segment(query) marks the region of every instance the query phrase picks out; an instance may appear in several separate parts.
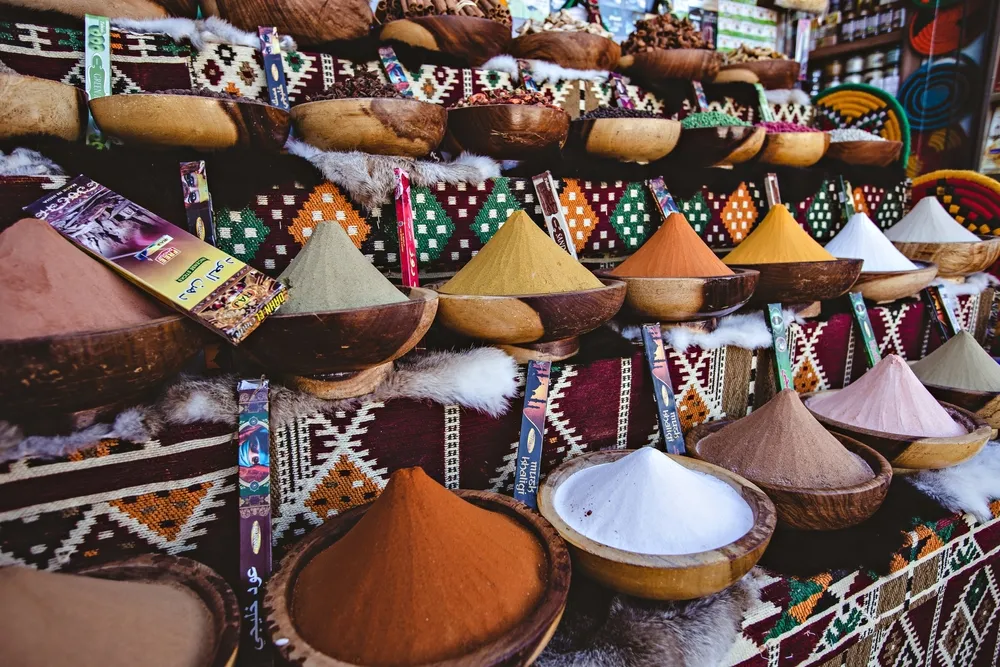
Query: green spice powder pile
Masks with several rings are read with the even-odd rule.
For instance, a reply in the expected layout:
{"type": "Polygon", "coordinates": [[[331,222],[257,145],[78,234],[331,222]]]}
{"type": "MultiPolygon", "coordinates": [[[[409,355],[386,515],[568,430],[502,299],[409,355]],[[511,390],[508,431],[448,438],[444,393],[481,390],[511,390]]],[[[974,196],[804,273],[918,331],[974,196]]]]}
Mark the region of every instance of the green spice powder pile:
{"type": "Polygon", "coordinates": [[[682,120],[681,123],[683,129],[690,129],[705,128],[725,126],[749,126],[750,123],[745,122],[738,118],[722,112],[714,111],[709,112],[702,112],[689,115],[682,120]]]}

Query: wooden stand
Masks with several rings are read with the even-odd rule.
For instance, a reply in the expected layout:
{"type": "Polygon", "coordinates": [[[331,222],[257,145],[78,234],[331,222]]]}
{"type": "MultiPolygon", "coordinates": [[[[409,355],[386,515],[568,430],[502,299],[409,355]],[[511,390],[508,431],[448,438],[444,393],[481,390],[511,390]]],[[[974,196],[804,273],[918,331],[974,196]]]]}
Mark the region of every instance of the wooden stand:
{"type": "Polygon", "coordinates": [[[394,363],[390,361],[361,371],[321,374],[306,376],[288,375],[284,377],[286,383],[293,387],[322,399],[335,400],[357,397],[371,393],[392,373],[394,363]]]}

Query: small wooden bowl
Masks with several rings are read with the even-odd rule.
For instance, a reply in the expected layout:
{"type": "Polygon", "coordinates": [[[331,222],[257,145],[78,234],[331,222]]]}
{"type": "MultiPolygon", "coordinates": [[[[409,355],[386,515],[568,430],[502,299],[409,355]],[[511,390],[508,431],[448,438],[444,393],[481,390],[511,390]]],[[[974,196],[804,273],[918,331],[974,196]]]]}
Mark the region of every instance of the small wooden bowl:
{"type": "Polygon", "coordinates": [[[934,281],[937,275],[938,269],[935,264],[924,262],[915,262],[919,268],[915,270],[901,271],[861,272],[851,291],[860,291],[863,297],[877,303],[890,302],[915,295],[934,281]]]}
{"type": "Polygon", "coordinates": [[[621,56],[617,68],[626,73],[632,78],[648,84],[660,82],[670,79],[680,79],[706,81],[714,79],[721,66],[723,56],[716,51],[708,49],[654,49],[654,50],[621,56]]]}
{"type": "Polygon", "coordinates": [[[512,40],[507,52],[516,58],[532,59],[551,62],[566,68],[585,70],[614,70],[622,56],[620,46],[611,39],[585,32],[550,31],[520,36],[512,40]]]}
{"type": "Polygon", "coordinates": [[[689,168],[698,168],[719,165],[731,165],[745,162],[753,158],[762,147],[766,133],[764,128],[748,126],[720,126],[722,127],[682,129],[678,143],[671,156],[672,163],[689,168]]]}
{"type": "Polygon", "coordinates": [[[52,136],[70,141],[80,141],[83,137],[88,123],[88,110],[86,96],[81,89],[55,81],[16,74],[0,73],[0,140],[36,135],[52,136]]]}
{"type": "Polygon", "coordinates": [[[369,3],[365,0],[284,0],[277,2],[262,0],[201,0],[200,4],[206,16],[218,16],[240,29],[255,34],[258,26],[275,26],[281,35],[289,35],[295,39],[299,47],[322,45],[330,42],[360,39],[368,35],[373,18],[369,3]]]}
{"type": "Polygon", "coordinates": [[[502,23],[485,18],[445,15],[436,15],[415,18],[395,20],[385,24],[380,31],[379,39],[384,42],[395,42],[419,49],[432,55],[444,56],[449,63],[478,67],[493,57],[505,52],[511,39],[510,28],[502,23]]]}
{"type": "Polygon", "coordinates": [[[990,392],[952,388],[926,383],[921,384],[940,402],[953,405],[973,413],[987,423],[994,430],[989,439],[996,438],[1000,423],[1000,392],[990,392]]]}
{"type": "Polygon", "coordinates": [[[680,122],[665,118],[600,118],[575,120],[570,123],[568,147],[601,158],[644,164],[661,159],[667,155],[675,148],[681,135],[681,127],[680,122]]]}
{"type": "Polygon", "coordinates": [[[135,93],[109,96],[90,100],[90,108],[95,120],[102,131],[127,143],[156,148],[185,147],[208,151],[239,147],[275,152],[283,147],[290,128],[290,112],[266,104],[197,96],[151,93],[135,93]]]}
{"type": "Polygon", "coordinates": [[[993,265],[1000,256],[1000,237],[980,237],[984,240],[975,242],[935,243],[922,243],[892,242],[908,259],[935,263],[938,267],[938,275],[942,277],[958,277],[984,271],[993,265]]]}
{"type": "Polygon", "coordinates": [[[793,60],[769,59],[756,61],[723,65],[715,78],[714,83],[740,82],[759,83],[766,89],[787,89],[794,88],[799,76],[800,68],[800,62],[793,60]]]}
{"type": "Polygon", "coordinates": [[[459,152],[466,151],[500,160],[522,160],[538,156],[562,147],[567,139],[569,127],[569,116],[563,111],[548,107],[531,105],[498,104],[452,109],[448,111],[447,141],[459,152]]]}
{"type": "Polygon", "coordinates": [[[241,611],[235,594],[223,578],[212,569],[189,558],[157,553],[141,555],[131,559],[90,566],[72,573],[98,579],[167,585],[177,589],[186,589],[195,594],[208,609],[212,617],[212,634],[215,638],[211,659],[205,667],[231,667],[235,664],[239,641],[241,611]]]}
{"type": "Polygon", "coordinates": [[[831,299],[845,294],[857,280],[863,263],[861,259],[838,259],[830,261],[735,265],[730,265],[730,268],[756,269],[760,274],[757,286],[749,302],[750,306],[765,307],[768,303],[801,304],[831,299]]]}
{"type": "MultiPolygon", "coordinates": [[[[531,665],[551,639],[564,611],[571,578],[571,564],[565,543],[550,524],[526,506],[506,496],[486,491],[457,490],[456,495],[482,508],[508,516],[533,533],[545,550],[548,560],[547,587],[539,604],[519,625],[489,644],[480,647],[468,655],[435,663],[435,667],[499,666],[516,667],[531,665]]],[[[305,641],[292,618],[292,601],[297,578],[308,563],[321,552],[341,538],[361,519],[372,505],[368,504],[332,518],[310,533],[282,560],[281,565],[268,584],[264,600],[264,609],[270,635],[276,651],[285,662],[303,667],[356,667],[321,653],[305,641]]]]}
{"type": "Polygon", "coordinates": [[[796,167],[808,167],[817,163],[824,155],[830,142],[828,133],[823,132],[778,132],[766,134],[763,147],[758,155],[759,162],[763,164],[796,167]]]}
{"type": "Polygon", "coordinates": [[[620,309],[625,299],[626,285],[621,281],[602,278],[603,287],[564,293],[515,296],[453,295],[438,292],[439,302],[438,321],[447,328],[465,336],[502,347],[518,360],[543,359],[557,361],[574,355],[579,349],[578,337],[599,327],[613,317],[620,309]]]}
{"type": "Polygon", "coordinates": [[[826,152],[826,157],[840,161],[848,164],[869,166],[886,167],[894,163],[899,159],[903,144],[899,141],[856,141],[830,142],[826,152]]]}
{"type": "MultiPolygon", "coordinates": [[[[775,505],[779,522],[789,527],[801,530],[824,531],[841,529],[856,525],[870,518],[884,501],[892,478],[892,469],[888,461],[874,449],[852,438],[836,433],[832,433],[846,448],[861,457],[876,475],[873,479],[850,487],[835,489],[811,489],[769,484],[758,481],[752,481],[763,490],[775,505]]],[[[707,423],[696,426],[685,436],[688,453],[700,460],[706,460],[699,448],[703,439],[732,422],[728,420],[707,423]]]]}
{"type": "Polygon", "coordinates": [[[854,426],[830,419],[809,408],[808,400],[814,396],[829,394],[833,391],[815,392],[802,395],[802,399],[813,416],[830,431],[843,434],[867,444],[885,457],[897,471],[947,468],[963,462],[975,456],[985,445],[992,433],[992,428],[983,419],[964,409],[939,401],[942,407],[969,432],[965,435],[945,438],[923,438],[875,431],[854,426]]]}
{"type": "Polygon", "coordinates": [[[116,330],[16,340],[0,341],[0,355],[6,362],[0,366],[0,414],[18,424],[38,422],[56,430],[66,427],[73,429],[85,428],[104,417],[112,416],[127,405],[137,403],[166,379],[180,371],[184,364],[203,347],[209,335],[195,322],[181,314],[164,316],[148,323],[116,330]]]}
{"type": "Polygon", "coordinates": [[[323,100],[296,105],[291,111],[292,121],[304,141],[323,150],[347,152],[355,150],[372,154],[419,158],[427,156],[441,143],[446,131],[448,114],[443,106],[412,99],[378,98],[356,98],[323,100]]]}
{"type": "Polygon", "coordinates": [[[659,555],[639,554],[607,546],[582,535],[567,524],[555,510],[555,496],[559,487],[575,473],[592,466],[614,462],[635,450],[606,450],[583,454],[562,464],[547,476],[539,489],[538,498],[539,511],[556,529],[568,544],[575,568],[588,577],[616,591],[641,598],[656,600],[686,600],[708,596],[729,587],[745,575],[762,556],[770,540],[776,525],[775,507],[761,489],[743,478],[720,467],[684,456],[668,455],[671,459],[689,469],[715,477],[735,489],[749,505],[753,513],[754,524],[748,533],[732,543],[710,551],[681,555],[659,555]]]}
{"type": "Polygon", "coordinates": [[[734,269],[735,275],[696,278],[644,277],[613,276],[609,271],[597,273],[603,278],[620,280],[626,283],[625,308],[636,318],[645,321],[676,322],[689,322],[721,317],[736,311],[748,301],[756,288],[759,272],[751,269],[734,269]]]}

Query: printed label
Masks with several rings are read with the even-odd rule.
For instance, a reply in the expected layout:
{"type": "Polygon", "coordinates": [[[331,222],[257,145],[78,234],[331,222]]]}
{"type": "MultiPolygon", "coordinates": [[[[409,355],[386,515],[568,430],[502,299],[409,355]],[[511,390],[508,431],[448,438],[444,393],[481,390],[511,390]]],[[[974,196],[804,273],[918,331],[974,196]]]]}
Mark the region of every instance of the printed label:
{"type": "Polygon", "coordinates": [[[647,185],[651,192],[664,219],[671,213],[679,212],[679,209],[672,197],[662,177],[656,177],[647,181],[647,185]]]}
{"type": "Polygon", "coordinates": [[[526,373],[525,394],[519,443],[516,458],[516,465],[513,498],[537,510],[537,495],[545,430],[545,419],[547,408],[551,366],[550,361],[529,361],[526,373]]]}
{"type": "Polygon", "coordinates": [[[526,90],[532,92],[539,92],[540,90],[531,73],[531,67],[529,62],[525,59],[517,59],[517,63],[522,86],[526,90]]]}
{"type": "Polygon", "coordinates": [[[768,304],[767,311],[768,324],[771,331],[773,344],[776,372],[776,380],[779,391],[793,388],[793,378],[791,366],[788,338],[787,324],[784,319],[781,304],[768,304]]]}
{"type": "Polygon", "coordinates": [[[407,172],[399,168],[393,168],[396,181],[394,196],[397,219],[397,232],[400,254],[400,262],[403,287],[419,287],[419,274],[416,250],[413,217],[410,182],[407,172]]]}
{"type": "Polygon", "coordinates": [[[647,324],[642,327],[643,339],[647,364],[651,374],[658,413],[658,418],[665,449],[669,454],[684,454],[686,450],[674,393],[667,363],[666,351],[659,324],[647,324]]]}
{"type": "Polygon", "coordinates": [[[207,173],[205,161],[180,162],[180,168],[182,191],[189,232],[210,245],[216,246],[216,230],[214,222],[212,203],[207,183],[207,173]]]}
{"type": "Polygon", "coordinates": [[[864,347],[868,361],[868,367],[870,368],[877,364],[881,358],[879,347],[875,338],[868,312],[861,293],[859,292],[851,292],[849,296],[855,320],[858,324],[864,347]]]}
{"type": "Polygon", "coordinates": [[[619,108],[628,109],[634,109],[635,105],[631,99],[621,74],[612,71],[609,76],[609,80],[612,85],[612,92],[616,103],[619,108]]]}
{"type": "Polygon", "coordinates": [[[532,180],[549,235],[556,243],[576,260],[577,256],[576,249],[571,237],[570,231],[557,196],[554,180],[549,170],[533,177],[532,180]]]}
{"type": "MultiPolygon", "coordinates": [[[[112,79],[110,45],[110,23],[107,17],[85,14],[85,21],[85,89],[89,99],[96,99],[111,95],[112,79]]],[[[110,147],[110,143],[97,126],[93,116],[88,112],[88,126],[86,144],[98,149],[106,149],[110,147]]]]}
{"type": "Polygon", "coordinates": [[[257,29],[262,53],[263,65],[270,103],[274,106],[286,110],[290,109],[280,41],[276,28],[262,26],[257,29]]]}
{"type": "Polygon", "coordinates": [[[410,98],[414,97],[408,78],[394,50],[391,46],[386,45],[379,47],[378,51],[381,64],[391,84],[404,96],[410,98]]]}

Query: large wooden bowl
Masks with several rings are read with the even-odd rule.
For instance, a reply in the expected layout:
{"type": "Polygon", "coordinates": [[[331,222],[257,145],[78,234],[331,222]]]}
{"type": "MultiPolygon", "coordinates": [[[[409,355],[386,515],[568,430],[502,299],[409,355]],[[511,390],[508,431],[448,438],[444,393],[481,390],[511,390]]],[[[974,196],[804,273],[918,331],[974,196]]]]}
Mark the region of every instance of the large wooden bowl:
{"type": "Polygon", "coordinates": [[[116,0],[112,6],[105,0],[5,0],[4,4],[11,5],[37,11],[55,11],[84,20],[86,13],[100,16],[111,15],[117,18],[138,19],[157,19],[175,16],[195,17],[198,6],[197,0],[116,0]]]}
{"type": "Polygon", "coordinates": [[[283,147],[290,128],[290,112],[266,104],[187,95],[148,93],[136,93],[102,97],[90,101],[90,110],[102,131],[127,143],[154,148],[185,147],[209,151],[239,147],[268,151],[278,151],[283,147]]]}
{"type": "Polygon", "coordinates": [[[952,388],[926,383],[921,384],[940,402],[950,404],[975,414],[989,425],[993,430],[991,439],[996,438],[1000,423],[1000,392],[990,392],[952,388]]]}
{"type": "Polygon", "coordinates": [[[653,84],[671,79],[679,79],[709,81],[715,77],[721,67],[722,57],[717,51],[706,49],[654,49],[654,50],[621,56],[617,68],[626,73],[632,78],[647,84],[653,84]]]}
{"type": "Polygon", "coordinates": [[[616,591],[641,598],[657,600],[684,600],[704,597],[725,589],[740,579],[753,567],[763,554],[775,529],[776,517],[774,505],[758,487],[737,475],[717,466],[683,456],[669,455],[671,459],[689,469],[715,477],[735,489],[749,505],[753,513],[754,524],[748,533],[730,544],[708,551],[682,555],[654,555],[634,553],[605,545],[584,536],[569,526],[555,510],[555,495],[560,486],[575,473],[593,466],[613,462],[635,450],[606,450],[587,453],[569,460],[550,473],[540,487],[538,495],[539,512],[553,525],[569,546],[574,566],[580,573],[616,591]]]}
{"type": "Polygon", "coordinates": [[[88,123],[88,110],[86,96],[81,89],[55,81],[28,76],[0,72],[0,139],[11,139],[33,135],[44,135],[77,142],[83,138],[88,123]]]}
{"type": "Polygon", "coordinates": [[[568,147],[601,158],[644,164],[661,159],[666,156],[675,148],[681,135],[680,122],[664,118],[599,118],[575,120],[570,123],[568,147]]]}
{"type": "Polygon", "coordinates": [[[82,428],[115,413],[126,405],[139,402],[162,382],[181,370],[182,366],[204,346],[209,335],[197,323],[177,313],[140,325],[107,331],[16,340],[0,341],[0,356],[5,361],[0,366],[0,414],[16,423],[32,422],[38,419],[56,426],[56,414],[71,428],[82,428]]]}
{"type": "Polygon", "coordinates": [[[300,47],[323,44],[329,42],[359,39],[367,36],[374,16],[367,0],[283,0],[279,2],[272,0],[200,0],[206,16],[219,16],[241,29],[256,34],[257,26],[275,26],[280,34],[293,36],[300,47]]]}
{"type": "Polygon", "coordinates": [[[291,110],[292,119],[298,133],[304,141],[323,150],[347,152],[355,150],[372,154],[419,158],[427,156],[439,145],[445,135],[448,113],[443,106],[412,99],[376,98],[322,100],[298,105],[291,110]]]}
{"type": "Polygon", "coordinates": [[[445,63],[450,64],[478,67],[493,57],[505,52],[511,39],[510,28],[502,23],[488,19],[462,16],[440,15],[396,20],[387,23],[382,27],[379,37],[382,42],[393,42],[421,50],[425,55],[442,57],[445,63]]]}
{"type": "Polygon", "coordinates": [[[621,50],[619,45],[611,39],[585,32],[550,31],[520,36],[512,40],[507,52],[516,58],[532,59],[552,62],[563,67],[582,70],[612,70],[616,68],[621,57],[621,50]]]}
{"type": "Polygon", "coordinates": [[[857,280],[863,263],[861,259],[838,259],[830,261],[735,265],[731,265],[730,268],[756,269],[760,274],[756,289],[749,302],[749,305],[763,307],[770,303],[801,304],[831,299],[845,294],[857,280]]]}
{"type": "MultiPolygon", "coordinates": [[[[458,496],[482,508],[508,516],[533,533],[545,550],[547,558],[547,587],[539,604],[519,625],[491,643],[480,647],[468,655],[435,663],[435,667],[495,666],[516,667],[531,665],[552,637],[564,611],[571,578],[571,563],[565,544],[556,531],[547,521],[524,505],[507,496],[485,491],[457,490],[458,496]]],[[[346,534],[370,508],[370,504],[331,518],[304,538],[282,561],[280,567],[268,583],[264,604],[269,633],[279,655],[286,663],[310,667],[356,667],[323,654],[308,644],[300,634],[292,617],[292,601],[297,578],[311,560],[346,534]]]]}
{"type": "MultiPolygon", "coordinates": [[[[884,501],[892,478],[892,469],[888,461],[874,449],[854,439],[837,433],[832,433],[846,448],[861,457],[875,474],[875,478],[850,487],[835,489],[812,489],[769,484],[759,481],[752,481],[763,490],[775,505],[779,522],[786,526],[797,529],[819,531],[836,530],[856,525],[870,518],[884,501]]],[[[688,453],[701,460],[707,460],[701,450],[700,445],[704,438],[731,423],[731,420],[706,423],[695,427],[685,436],[688,453]]]]}
{"type": "Polygon", "coordinates": [[[733,275],[694,278],[613,276],[610,272],[599,272],[600,276],[623,281],[626,285],[625,307],[629,314],[642,321],[678,322],[689,322],[725,316],[739,309],[749,300],[757,284],[759,272],[752,269],[736,269],[733,275]]]}
{"type": "Polygon", "coordinates": [[[984,420],[967,410],[939,401],[942,407],[969,432],[965,435],[943,438],[924,438],[899,434],[893,434],[857,427],[830,419],[809,408],[808,401],[814,396],[829,394],[839,390],[803,394],[802,399],[814,417],[830,431],[848,436],[870,446],[881,454],[899,471],[947,468],[963,462],[975,456],[985,445],[991,436],[993,430],[984,420]]]}
{"type": "Polygon", "coordinates": [[[799,76],[800,68],[800,63],[794,60],[771,59],[723,65],[715,78],[715,83],[740,82],[759,83],[766,89],[777,89],[782,90],[794,88],[799,76]]]}
{"type": "Polygon", "coordinates": [[[241,613],[236,596],[224,579],[212,569],[189,558],[158,553],[141,555],[131,559],[90,566],[72,573],[100,579],[164,585],[187,590],[195,594],[208,609],[212,618],[211,634],[215,641],[210,660],[204,667],[233,667],[236,661],[239,639],[241,613]]]}
{"type": "Polygon", "coordinates": [[[984,240],[976,242],[935,243],[901,242],[893,242],[897,249],[910,259],[935,263],[938,267],[938,275],[942,277],[960,277],[983,271],[992,266],[1000,256],[1000,237],[980,237],[984,240]]]}
{"type": "Polygon", "coordinates": [[[459,152],[463,150],[501,160],[522,160],[541,155],[560,148],[566,143],[569,126],[569,116],[563,111],[544,106],[503,104],[496,104],[452,109],[448,111],[447,139],[459,152]]]}
{"type": "Polygon", "coordinates": [[[766,134],[763,146],[757,156],[759,163],[778,166],[807,167],[814,165],[822,159],[830,142],[828,133],[823,132],[777,132],[766,134]]]}
{"type": "Polygon", "coordinates": [[[938,268],[935,264],[924,262],[915,262],[919,268],[915,270],[901,271],[861,272],[851,291],[860,291],[863,297],[878,303],[889,302],[915,295],[934,281],[937,276],[938,268]]]}
{"type": "Polygon", "coordinates": [[[826,152],[826,157],[849,164],[867,166],[886,167],[894,163],[899,159],[903,144],[899,141],[887,141],[856,141],[830,142],[826,152]]]}
{"type": "Polygon", "coordinates": [[[748,161],[756,155],[763,145],[766,132],[764,128],[749,126],[721,126],[719,127],[682,129],[679,141],[670,158],[672,163],[687,168],[699,168],[717,165],[733,165],[748,161]]]}

